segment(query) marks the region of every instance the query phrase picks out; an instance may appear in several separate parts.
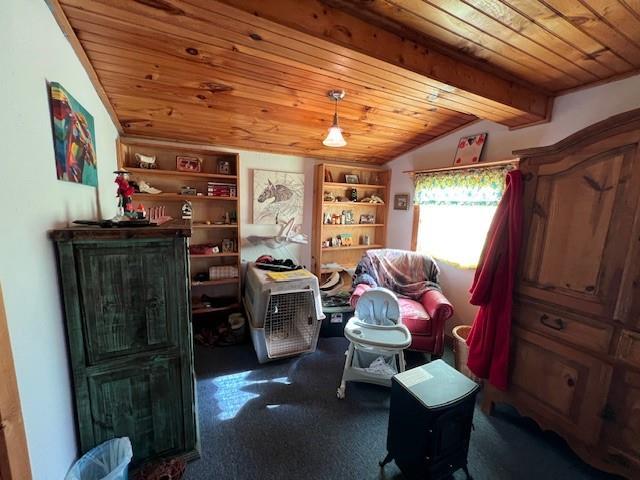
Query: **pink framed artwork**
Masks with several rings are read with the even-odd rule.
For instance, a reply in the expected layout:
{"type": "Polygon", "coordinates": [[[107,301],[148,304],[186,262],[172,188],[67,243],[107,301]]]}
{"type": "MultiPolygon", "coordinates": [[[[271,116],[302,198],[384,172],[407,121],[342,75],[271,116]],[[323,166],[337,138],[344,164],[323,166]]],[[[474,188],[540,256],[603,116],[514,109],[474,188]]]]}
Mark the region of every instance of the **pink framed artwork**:
{"type": "Polygon", "coordinates": [[[459,140],[457,150],[454,159],[453,166],[464,165],[468,165],[478,163],[480,160],[483,148],[487,137],[487,133],[481,133],[471,136],[463,137],[459,140]]]}

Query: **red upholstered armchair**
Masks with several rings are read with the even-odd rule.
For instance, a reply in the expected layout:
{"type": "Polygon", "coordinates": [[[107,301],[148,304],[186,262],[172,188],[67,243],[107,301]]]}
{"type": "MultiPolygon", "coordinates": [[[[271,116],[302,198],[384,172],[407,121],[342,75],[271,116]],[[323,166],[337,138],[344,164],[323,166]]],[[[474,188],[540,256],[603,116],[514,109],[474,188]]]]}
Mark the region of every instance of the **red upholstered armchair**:
{"type": "Polygon", "coordinates": [[[444,331],[445,323],[453,314],[453,306],[437,288],[426,288],[424,284],[437,284],[438,267],[431,258],[414,252],[387,249],[367,250],[356,270],[355,280],[357,285],[351,297],[351,303],[354,307],[360,296],[374,285],[388,288],[397,294],[401,311],[401,321],[408,328],[412,335],[412,343],[408,349],[429,353],[437,357],[442,356],[444,345],[444,331]],[[417,286],[416,294],[412,296],[420,300],[408,299],[406,294],[417,286]],[[431,269],[421,267],[425,264],[431,266],[431,269]],[[411,281],[411,284],[402,283],[403,280],[411,281]],[[420,277],[420,281],[415,281],[420,277]]]}

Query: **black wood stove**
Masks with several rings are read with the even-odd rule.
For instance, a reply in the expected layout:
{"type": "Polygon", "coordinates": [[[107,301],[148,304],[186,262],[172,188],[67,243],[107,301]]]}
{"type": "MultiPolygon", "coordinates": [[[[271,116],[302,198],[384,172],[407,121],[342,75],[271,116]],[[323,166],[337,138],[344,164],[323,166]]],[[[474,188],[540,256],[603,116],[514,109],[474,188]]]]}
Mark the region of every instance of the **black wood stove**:
{"type": "Polygon", "coordinates": [[[462,467],[469,478],[467,459],[470,435],[476,396],[479,388],[477,384],[442,361],[438,360],[396,375],[392,379],[390,410],[387,444],[388,455],[380,464],[381,468],[393,459],[399,468],[408,479],[435,480],[447,477],[462,467]]]}

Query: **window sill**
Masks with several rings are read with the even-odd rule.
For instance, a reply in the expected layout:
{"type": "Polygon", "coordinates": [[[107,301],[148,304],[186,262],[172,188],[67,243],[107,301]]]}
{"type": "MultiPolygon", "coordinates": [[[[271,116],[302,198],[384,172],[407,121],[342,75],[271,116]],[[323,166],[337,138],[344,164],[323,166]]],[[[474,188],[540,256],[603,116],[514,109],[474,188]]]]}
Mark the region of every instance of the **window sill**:
{"type": "Polygon", "coordinates": [[[468,264],[456,262],[456,261],[443,258],[436,257],[432,257],[439,263],[443,263],[455,268],[462,270],[470,270],[474,271],[477,267],[477,263],[468,264]]]}

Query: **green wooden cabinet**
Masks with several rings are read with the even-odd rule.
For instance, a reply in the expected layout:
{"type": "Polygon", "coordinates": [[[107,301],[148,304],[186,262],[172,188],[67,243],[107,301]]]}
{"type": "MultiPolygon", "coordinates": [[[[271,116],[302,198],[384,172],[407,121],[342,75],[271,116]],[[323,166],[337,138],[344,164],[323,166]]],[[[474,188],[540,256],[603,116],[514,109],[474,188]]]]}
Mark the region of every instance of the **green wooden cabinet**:
{"type": "Polygon", "coordinates": [[[78,428],[82,453],[112,437],[127,436],[133,441],[134,465],[155,458],[181,455],[188,459],[197,457],[197,427],[195,402],[186,238],[191,231],[187,228],[156,227],[140,229],[105,229],[73,228],[50,232],[57,247],[75,395],[78,428]]]}

